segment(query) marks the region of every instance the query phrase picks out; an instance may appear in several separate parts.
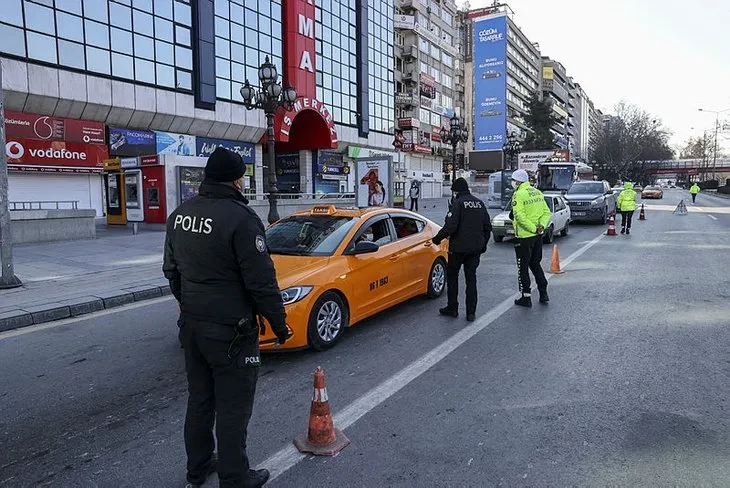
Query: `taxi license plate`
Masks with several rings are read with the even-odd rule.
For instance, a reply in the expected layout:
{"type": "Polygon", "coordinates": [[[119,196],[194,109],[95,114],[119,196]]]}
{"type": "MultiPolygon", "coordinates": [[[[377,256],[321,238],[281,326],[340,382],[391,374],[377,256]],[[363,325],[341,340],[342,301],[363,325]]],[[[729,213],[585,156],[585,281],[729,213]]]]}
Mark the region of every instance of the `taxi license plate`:
{"type": "Polygon", "coordinates": [[[586,216],[586,212],[575,212],[573,213],[577,216],[586,216]]]}

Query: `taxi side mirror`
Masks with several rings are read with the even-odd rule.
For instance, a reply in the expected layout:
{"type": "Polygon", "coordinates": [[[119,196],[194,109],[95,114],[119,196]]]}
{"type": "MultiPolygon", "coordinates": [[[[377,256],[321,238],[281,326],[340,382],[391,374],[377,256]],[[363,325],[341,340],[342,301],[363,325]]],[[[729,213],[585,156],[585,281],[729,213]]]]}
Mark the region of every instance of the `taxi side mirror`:
{"type": "Polygon", "coordinates": [[[345,252],[345,255],[356,255],[372,253],[379,251],[379,245],[373,242],[367,241],[361,241],[356,243],[354,247],[345,252]]]}

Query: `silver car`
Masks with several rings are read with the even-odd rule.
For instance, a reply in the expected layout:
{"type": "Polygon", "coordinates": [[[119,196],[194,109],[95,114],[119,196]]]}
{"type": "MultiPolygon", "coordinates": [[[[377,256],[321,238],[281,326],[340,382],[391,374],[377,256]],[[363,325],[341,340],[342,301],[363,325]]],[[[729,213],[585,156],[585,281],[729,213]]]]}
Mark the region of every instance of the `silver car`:
{"type": "MultiPolygon", "coordinates": [[[[562,236],[567,236],[571,220],[571,212],[566,200],[560,195],[555,195],[549,194],[544,196],[547,204],[552,214],[550,221],[543,235],[543,243],[552,243],[556,234],[558,233],[562,236]]],[[[514,237],[514,228],[511,220],[509,217],[509,211],[504,211],[496,215],[492,220],[492,230],[494,238],[496,242],[501,242],[507,237],[514,237]]]]}

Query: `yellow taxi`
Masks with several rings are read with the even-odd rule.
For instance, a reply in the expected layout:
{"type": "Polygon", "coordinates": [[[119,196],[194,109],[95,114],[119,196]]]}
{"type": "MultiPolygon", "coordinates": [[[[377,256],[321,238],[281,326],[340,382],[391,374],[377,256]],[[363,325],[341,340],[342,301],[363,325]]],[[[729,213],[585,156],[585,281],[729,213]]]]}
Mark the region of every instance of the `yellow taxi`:
{"type": "Polygon", "coordinates": [[[285,305],[291,338],[280,347],[268,323],[260,339],[261,350],[310,348],[324,350],[336,345],[346,328],[390,307],[420,295],[437,298],[445,291],[446,282],[447,240],[437,247],[431,240],[441,227],[416,213],[394,208],[345,209],[323,205],[285,217],[266,229],[266,239],[277,273],[277,277],[285,305]]]}

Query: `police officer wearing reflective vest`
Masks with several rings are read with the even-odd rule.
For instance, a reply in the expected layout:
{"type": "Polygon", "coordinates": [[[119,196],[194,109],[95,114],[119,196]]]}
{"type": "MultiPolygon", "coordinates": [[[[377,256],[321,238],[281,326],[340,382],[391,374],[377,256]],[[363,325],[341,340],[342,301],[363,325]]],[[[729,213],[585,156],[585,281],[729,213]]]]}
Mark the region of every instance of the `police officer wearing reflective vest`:
{"type": "Polygon", "coordinates": [[[532,307],[530,271],[534,274],[540,295],[540,303],[546,304],[550,301],[546,290],[548,283],[541,265],[542,255],[543,233],[551,218],[551,213],[542,193],[530,184],[528,173],[520,168],[511,175],[511,184],[515,190],[512,196],[510,218],[512,219],[515,232],[514,246],[517,260],[521,297],[514,302],[517,306],[532,307]]]}
{"type": "Polygon", "coordinates": [[[466,319],[471,322],[475,320],[477,296],[476,271],[479,265],[481,254],[485,253],[492,229],[491,220],[484,202],[470,193],[468,185],[464,178],[456,178],[451,188],[454,193],[444,227],[437,234],[433,239],[434,244],[439,245],[443,239],[449,238],[449,248],[447,274],[447,307],[440,309],[440,314],[453,317],[458,317],[458,276],[463,264],[466,284],[466,319]]]}
{"type": "Polygon", "coordinates": [[[202,486],[210,474],[217,470],[221,488],[262,487],[270,477],[267,470],[251,470],[246,453],[247,426],[251,417],[260,362],[259,347],[259,327],[255,315],[260,314],[268,321],[281,344],[288,338],[286,315],[272,260],[268,253],[263,224],[242,194],[245,166],[240,155],[219,147],[209,157],[198,196],[181,204],[168,218],[163,270],[181,310],[182,320],[181,337],[184,348],[189,394],[184,433],[187,456],[187,479],[190,486],[202,486]],[[214,454],[213,426],[215,422],[218,456],[214,454]]]}

